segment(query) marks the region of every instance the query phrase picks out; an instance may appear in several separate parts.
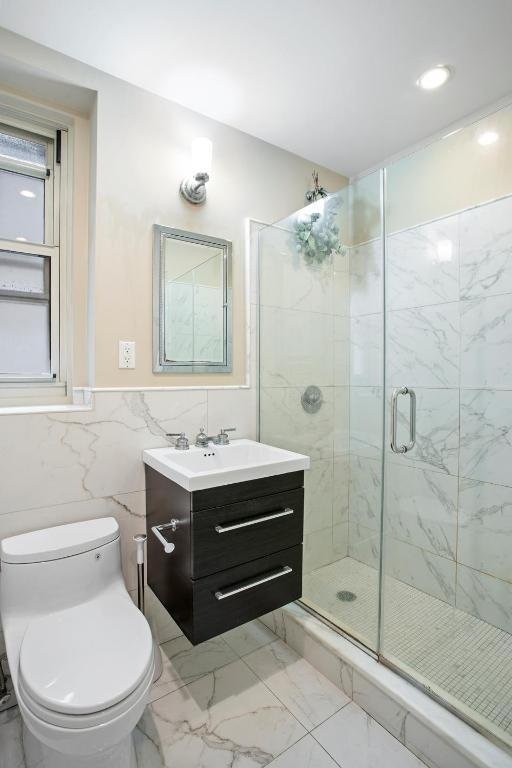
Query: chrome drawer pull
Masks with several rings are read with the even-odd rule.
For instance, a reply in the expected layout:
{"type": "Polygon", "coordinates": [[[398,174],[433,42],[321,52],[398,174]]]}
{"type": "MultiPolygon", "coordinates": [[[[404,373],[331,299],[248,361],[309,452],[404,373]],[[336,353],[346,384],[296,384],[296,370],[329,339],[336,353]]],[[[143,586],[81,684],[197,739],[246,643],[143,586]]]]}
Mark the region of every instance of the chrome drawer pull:
{"type": "Polygon", "coordinates": [[[215,592],[215,596],[217,600],[222,600],[236,595],[242,592],[291,573],[293,569],[289,566],[285,566],[264,576],[236,587],[224,591],[220,590],[215,592]]]}
{"type": "Polygon", "coordinates": [[[265,515],[245,520],[241,522],[226,526],[220,525],[215,525],[215,531],[220,534],[239,529],[245,527],[261,523],[293,514],[294,510],[288,507],[278,512],[265,515]]]}

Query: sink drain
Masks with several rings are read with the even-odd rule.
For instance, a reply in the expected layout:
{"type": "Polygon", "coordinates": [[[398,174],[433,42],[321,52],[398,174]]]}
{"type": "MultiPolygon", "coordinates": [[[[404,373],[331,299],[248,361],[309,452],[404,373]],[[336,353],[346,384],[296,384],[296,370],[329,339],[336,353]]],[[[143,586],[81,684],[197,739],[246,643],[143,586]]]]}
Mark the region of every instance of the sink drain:
{"type": "Polygon", "coordinates": [[[344,602],[351,602],[355,600],[357,596],[356,594],[351,591],[346,590],[342,590],[342,591],[337,592],[337,599],[344,602]]]}

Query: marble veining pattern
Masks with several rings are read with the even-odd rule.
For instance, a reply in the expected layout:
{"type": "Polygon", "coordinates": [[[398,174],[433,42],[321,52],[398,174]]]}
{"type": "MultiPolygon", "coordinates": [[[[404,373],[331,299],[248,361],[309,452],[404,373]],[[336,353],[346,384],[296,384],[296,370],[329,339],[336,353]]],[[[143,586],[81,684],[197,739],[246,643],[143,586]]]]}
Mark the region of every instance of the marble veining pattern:
{"type": "Polygon", "coordinates": [[[386,240],[387,294],[387,307],[391,310],[419,307],[447,302],[458,301],[459,297],[459,216],[455,215],[444,219],[388,236],[386,240]]]}
{"type": "Polygon", "coordinates": [[[461,303],[461,386],[469,388],[512,388],[512,368],[510,361],[512,354],[512,294],[506,294],[470,300],[461,303]]]}
{"type": "Polygon", "coordinates": [[[391,311],[387,315],[387,347],[386,351],[387,381],[388,386],[435,387],[445,388],[459,386],[459,305],[455,302],[428,307],[391,311]]]}
{"type": "Polygon", "coordinates": [[[461,260],[461,298],[471,298],[512,292],[512,196],[501,200],[469,210],[461,214],[461,233],[460,238],[461,260]]]}
{"type": "Polygon", "coordinates": [[[512,486],[512,477],[510,470],[512,463],[512,391],[487,390],[461,390],[461,401],[460,476],[504,486],[512,486]]]}

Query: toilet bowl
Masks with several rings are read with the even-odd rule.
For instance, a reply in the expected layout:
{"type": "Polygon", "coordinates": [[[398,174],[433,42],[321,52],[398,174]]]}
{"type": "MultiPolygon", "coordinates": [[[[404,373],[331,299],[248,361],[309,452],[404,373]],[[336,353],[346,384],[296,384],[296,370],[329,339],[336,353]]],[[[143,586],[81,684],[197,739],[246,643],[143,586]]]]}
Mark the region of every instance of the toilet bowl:
{"type": "Polygon", "coordinates": [[[147,703],[154,670],[153,645],[150,628],[144,616],[134,605],[125,587],[121,573],[119,529],[115,518],[103,518],[36,531],[5,539],[0,544],[1,575],[0,584],[0,612],[12,679],[24,725],[32,736],[32,749],[39,750],[38,763],[46,768],[82,766],[93,768],[127,768],[133,759],[132,732],[147,703]]]}

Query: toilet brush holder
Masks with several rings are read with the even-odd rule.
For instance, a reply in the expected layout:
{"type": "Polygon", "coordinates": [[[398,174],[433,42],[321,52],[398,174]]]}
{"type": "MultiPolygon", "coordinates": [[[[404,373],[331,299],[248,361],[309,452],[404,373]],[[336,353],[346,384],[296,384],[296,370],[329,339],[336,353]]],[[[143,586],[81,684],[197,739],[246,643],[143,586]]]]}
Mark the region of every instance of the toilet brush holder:
{"type": "MultiPolygon", "coordinates": [[[[146,534],[136,534],[133,538],[136,545],[137,579],[137,604],[140,611],[145,615],[145,543],[147,538],[146,534]]],[[[155,670],[153,678],[153,682],[159,679],[162,673],[162,661],[159,646],[153,636],[155,670]]]]}

